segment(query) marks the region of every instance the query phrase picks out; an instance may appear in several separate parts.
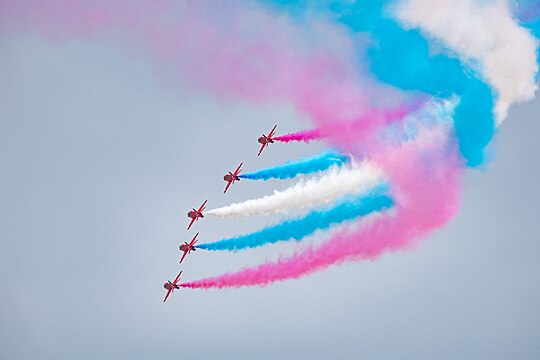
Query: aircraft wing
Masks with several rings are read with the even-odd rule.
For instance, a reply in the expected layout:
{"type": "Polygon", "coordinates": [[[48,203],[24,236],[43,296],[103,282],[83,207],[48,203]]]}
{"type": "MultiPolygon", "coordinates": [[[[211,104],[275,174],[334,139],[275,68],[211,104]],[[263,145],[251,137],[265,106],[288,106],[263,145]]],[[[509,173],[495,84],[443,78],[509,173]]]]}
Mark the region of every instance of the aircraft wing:
{"type": "Polygon", "coordinates": [[[173,283],[176,284],[177,282],[180,278],[183,271],[180,271],[180,272],[175,279],[173,283]]]}
{"type": "Polygon", "coordinates": [[[200,207],[198,211],[198,212],[202,212],[205,208],[205,206],[207,202],[207,200],[204,201],[204,202],[200,207]]]}
{"type": "Polygon", "coordinates": [[[232,183],[232,181],[230,181],[226,186],[225,191],[224,189],[224,193],[226,193],[232,183]]]}
{"type": "Polygon", "coordinates": [[[193,246],[197,241],[197,237],[199,234],[200,233],[196,233],[196,234],[192,240],[191,239],[190,245],[193,246]]]}
{"type": "Polygon", "coordinates": [[[264,144],[263,143],[258,154],[259,157],[260,155],[264,149],[266,147],[267,143],[264,144]]]}
{"type": "Polygon", "coordinates": [[[172,291],[172,289],[168,290],[164,300],[163,302],[165,302],[169,296],[172,291]]]}
{"type": "Polygon", "coordinates": [[[242,165],[243,165],[243,161],[237,168],[234,173],[235,177],[236,176],[240,173],[242,165]]]}
{"type": "Polygon", "coordinates": [[[275,134],[275,130],[277,126],[276,124],[271,131],[268,136],[268,138],[270,138],[275,134]]]}
{"type": "Polygon", "coordinates": [[[194,219],[193,217],[188,227],[187,228],[188,231],[192,225],[197,218],[196,216],[194,219]]]}
{"type": "Polygon", "coordinates": [[[184,251],[184,254],[183,254],[179,263],[181,264],[184,259],[186,256],[188,252],[189,251],[184,251]]]}

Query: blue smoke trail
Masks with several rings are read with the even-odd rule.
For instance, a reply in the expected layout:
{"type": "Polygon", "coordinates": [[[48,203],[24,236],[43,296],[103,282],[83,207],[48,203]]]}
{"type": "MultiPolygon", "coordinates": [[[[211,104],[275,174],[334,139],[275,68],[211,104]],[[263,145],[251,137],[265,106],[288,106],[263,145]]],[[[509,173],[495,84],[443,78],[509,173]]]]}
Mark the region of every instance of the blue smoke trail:
{"type": "MultiPolygon", "coordinates": [[[[534,36],[538,39],[540,39],[540,3],[536,0],[522,0],[516,2],[517,10],[517,15],[518,19],[521,23],[520,25],[524,27],[529,29],[534,36]]],[[[540,59],[540,46],[537,50],[537,59],[540,59]]],[[[537,82],[540,78],[540,73],[538,73],[536,77],[537,82]]]]}
{"type": "MultiPolygon", "coordinates": [[[[521,25],[529,29],[536,38],[540,39],[540,4],[537,2],[527,1],[522,7],[531,11],[531,13],[524,14],[523,18],[519,18],[522,22],[521,25]]],[[[540,59],[540,47],[537,51],[537,59],[540,59]]],[[[537,77],[538,80],[538,74],[537,77]]]]}
{"type": "MultiPolygon", "coordinates": [[[[318,2],[314,7],[319,10],[332,12],[339,22],[356,32],[368,33],[373,40],[373,44],[366,50],[372,72],[382,81],[405,90],[420,91],[437,97],[450,98],[453,94],[460,96],[460,102],[455,109],[454,118],[455,131],[458,138],[460,151],[470,167],[482,164],[485,159],[484,150],[494,136],[493,94],[488,85],[482,81],[479,75],[470,69],[465,69],[460,60],[440,54],[430,55],[428,42],[418,30],[405,30],[394,20],[386,15],[385,6],[393,1],[385,0],[366,0],[353,2],[331,1],[318,2]]],[[[301,15],[309,6],[306,1],[278,0],[265,0],[266,3],[272,3],[283,7],[295,16],[301,15]]]]}
{"type": "Polygon", "coordinates": [[[301,174],[309,174],[325,170],[334,165],[340,166],[349,162],[350,158],[349,156],[340,154],[332,151],[327,151],[315,156],[302,159],[296,162],[290,162],[270,168],[238,176],[241,178],[254,180],[283,179],[293,178],[301,174]]]}
{"type": "Polygon", "coordinates": [[[335,224],[350,220],[392,207],[394,204],[393,200],[386,194],[387,186],[380,186],[369,193],[349,199],[339,203],[329,210],[322,210],[310,212],[307,216],[298,219],[286,221],[274,226],[268,227],[260,231],[246,235],[224,239],[217,242],[202,244],[195,247],[208,250],[223,250],[232,251],[258,247],[264,245],[292,239],[299,241],[319,229],[324,230],[335,224]]]}

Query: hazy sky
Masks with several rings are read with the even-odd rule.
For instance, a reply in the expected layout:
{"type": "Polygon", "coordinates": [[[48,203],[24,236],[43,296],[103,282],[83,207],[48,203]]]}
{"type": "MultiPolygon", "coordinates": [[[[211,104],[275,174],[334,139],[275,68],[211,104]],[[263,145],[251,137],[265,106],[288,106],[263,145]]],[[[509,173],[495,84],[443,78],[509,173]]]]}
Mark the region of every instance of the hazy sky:
{"type": "MultiPolygon", "coordinates": [[[[461,212],[450,224],[409,251],[388,254],[376,262],[350,263],[297,280],[264,287],[217,291],[179,290],[163,305],[163,282],[178,274],[179,245],[199,230],[202,243],[247,232],[279,218],[222,219],[204,218],[188,234],[186,212],[208,198],[209,209],[286,187],[288,182],[240,182],[223,195],[222,175],[244,161],[247,172],[323,150],[324,144],[272,144],[259,159],[256,138],[275,124],[282,133],[311,126],[286,105],[257,105],[219,101],[206,94],[170,85],[165,75],[145,63],[99,43],[50,41],[35,34],[0,34],[0,289],[0,359],[93,359],[114,358],[145,359],[289,359],[540,359],[540,223],[536,206],[540,202],[538,146],[540,101],[513,109],[496,139],[496,155],[485,171],[468,170],[461,212]]],[[[262,262],[295,245],[277,245],[239,253],[195,252],[182,263],[186,281],[262,262]]]]}

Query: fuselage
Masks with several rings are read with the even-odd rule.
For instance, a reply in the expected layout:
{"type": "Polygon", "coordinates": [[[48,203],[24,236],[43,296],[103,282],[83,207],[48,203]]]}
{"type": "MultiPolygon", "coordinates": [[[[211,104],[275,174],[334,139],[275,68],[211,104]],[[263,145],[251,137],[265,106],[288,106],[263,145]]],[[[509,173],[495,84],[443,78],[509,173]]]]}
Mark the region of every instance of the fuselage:
{"type": "Polygon", "coordinates": [[[164,288],[168,290],[179,289],[179,286],[169,281],[169,282],[164,283],[164,288]]]}
{"type": "Polygon", "coordinates": [[[187,214],[188,217],[194,219],[194,218],[198,218],[198,217],[202,218],[204,217],[203,214],[194,210],[190,211],[187,214]]]}
{"type": "Polygon", "coordinates": [[[273,139],[266,136],[261,136],[260,138],[259,136],[258,142],[262,144],[266,144],[275,142],[273,140],[273,139]]]}
{"type": "Polygon", "coordinates": [[[185,252],[190,251],[195,251],[196,249],[192,246],[186,243],[182,244],[181,244],[179,248],[180,250],[185,252]]]}
{"type": "Polygon", "coordinates": [[[229,173],[223,176],[224,180],[228,182],[238,181],[241,179],[237,176],[229,173]]]}

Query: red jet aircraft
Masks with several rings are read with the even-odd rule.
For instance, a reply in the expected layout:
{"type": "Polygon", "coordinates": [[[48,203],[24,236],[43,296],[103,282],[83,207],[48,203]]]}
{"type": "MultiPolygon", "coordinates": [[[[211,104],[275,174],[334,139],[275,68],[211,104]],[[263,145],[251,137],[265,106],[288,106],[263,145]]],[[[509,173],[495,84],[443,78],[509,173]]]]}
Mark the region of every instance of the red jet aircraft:
{"type": "Polygon", "coordinates": [[[238,175],[241,171],[241,167],[243,164],[242,162],[235,171],[234,173],[230,172],[223,177],[226,182],[228,182],[228,183],[224,191],[225,194],[226,192],[231,185],[232,184],[236,181],[240,181],[241,180],[238,175]]]}
{"type": "Polygon", "coordinates": [[[262,144],[262,145],[258,154],[259,157],[260,155],[266,146],[268,146],[269,143],[274,143],[274,141],[273,137],[275,133],[275,128],[276,130],[277,125],[275,125],[268,135],[266,135],[262,134],[262,136],[258,138],[258,142],[262,144]]]}
{"type": "Polygon", "coordinates": [[[185,243],[180,245],[179,247],[180,251],[182,251],[184,252],[181,258],[180,263],[182,263],[182,262],[187,254],[188,254],[192,251],[196,251],[196,248],[194,247],[195,243],[199,240],[196,239],[199,234],[198,232],[193,238],[189,244],[186,241],[185,243]]]}
{"type": "Polygon", "coordinates": [[[164,302],[165,302],[171,293],[174,292],[175,289],[179,289],[178,281],[180,280],[180,277],[182,273],[182,271],[180,271],[180,272],[177,276],[173,282],[169,281],[168,280],[165,284],[164,282],[164,288],[167,289],[167,293],[165,297],[164,302]]]}
{"type": "Polygon", "coordinates": [[[188,231],[196,219],[197,221],[198,219],[199,218],[204,218],[204,215],[201,213],[205,210],[205,206],[207,202],[207,200],[205,200],[205,201],[200,207],[198,210],[193,209],[187,213],[187,216],[192,219],[188,227],[187,228],[188,231]]]}

